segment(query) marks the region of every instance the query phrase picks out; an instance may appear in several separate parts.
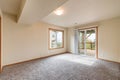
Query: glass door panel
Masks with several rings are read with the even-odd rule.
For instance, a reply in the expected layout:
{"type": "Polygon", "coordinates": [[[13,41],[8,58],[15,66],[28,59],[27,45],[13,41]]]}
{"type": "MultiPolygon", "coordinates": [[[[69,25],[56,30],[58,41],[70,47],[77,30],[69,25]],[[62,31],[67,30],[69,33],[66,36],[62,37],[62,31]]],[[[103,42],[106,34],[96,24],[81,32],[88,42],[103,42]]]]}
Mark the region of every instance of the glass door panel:
{"type": "Polygon", "coordinates": [[[86,30],[86,55],[91,56],[95,56],[96,51],[95,50],[96,37],[95,30],[93,29],[89,30],[86,30]]]}
{"type": "Polygon", "coordinates": [[[79,54],[82,54],[90,56],[94,56],[95,58],[96,50],[96,33],[95,29],[86,29],[84,30],[80,30],[79,33],[79,43],[78,50],[79,54]]]}
{"type": "Polygon", "coordinates": [[[79,31],[79,45],[78,50],[80,51],[77,51],[81,54],[85,54],[85,31],[79,31]]]}

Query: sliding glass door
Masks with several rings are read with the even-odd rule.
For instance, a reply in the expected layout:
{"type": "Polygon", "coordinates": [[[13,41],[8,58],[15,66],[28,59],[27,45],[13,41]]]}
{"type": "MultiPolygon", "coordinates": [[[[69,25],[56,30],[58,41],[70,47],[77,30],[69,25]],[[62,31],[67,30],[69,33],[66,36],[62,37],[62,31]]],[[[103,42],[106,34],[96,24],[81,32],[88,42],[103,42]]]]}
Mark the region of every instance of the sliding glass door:
{"type": "Polygon", "coordinates": [[[86,31],[83,30],[79,31],[79,45],[78,50],[80,51],[77,51],[81,54],[85,54],[85,32],[86,31]]]}
{"type": "Polygon", "coordinates": [[[79,43],[78,46],[79,44],[78,49],[79,54],[91,56],[95,56],[96,52],[96,29],[94,28],[89,29],[79,30],[79,43]]]}

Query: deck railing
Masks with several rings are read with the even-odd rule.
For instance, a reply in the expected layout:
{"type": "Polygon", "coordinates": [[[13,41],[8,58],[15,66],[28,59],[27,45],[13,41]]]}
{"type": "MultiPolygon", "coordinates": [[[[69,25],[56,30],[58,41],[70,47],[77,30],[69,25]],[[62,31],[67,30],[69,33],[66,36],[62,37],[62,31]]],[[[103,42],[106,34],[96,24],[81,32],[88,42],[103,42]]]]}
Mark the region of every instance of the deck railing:
{"type": "MultiPolygon", "coordinates": [[[[86,49],[95,50],[95,42],[86,42],[86,49]]],[[[85,47],[84,48],[85,44],[83,42],[81,43],[79,43],[79,49],[84,49],[85,47]]]]}

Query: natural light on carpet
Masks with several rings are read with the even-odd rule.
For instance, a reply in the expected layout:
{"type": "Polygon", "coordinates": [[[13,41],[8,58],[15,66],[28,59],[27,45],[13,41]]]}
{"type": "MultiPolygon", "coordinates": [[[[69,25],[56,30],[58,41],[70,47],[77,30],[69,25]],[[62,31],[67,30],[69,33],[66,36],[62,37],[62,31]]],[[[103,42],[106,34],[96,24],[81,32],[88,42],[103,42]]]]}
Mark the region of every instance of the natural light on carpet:
{"type": "Polygon", "coordinates": [[[94,58],[89,57],[87,56],[88,57],[82,56],[78,56],[80,57],[76,56],[66,57],[62,57],[61,55],[60,59],[66,60],[71,62],[80,63],[86,65],[92,66],[96,61],[96,59],[94,58]]]}

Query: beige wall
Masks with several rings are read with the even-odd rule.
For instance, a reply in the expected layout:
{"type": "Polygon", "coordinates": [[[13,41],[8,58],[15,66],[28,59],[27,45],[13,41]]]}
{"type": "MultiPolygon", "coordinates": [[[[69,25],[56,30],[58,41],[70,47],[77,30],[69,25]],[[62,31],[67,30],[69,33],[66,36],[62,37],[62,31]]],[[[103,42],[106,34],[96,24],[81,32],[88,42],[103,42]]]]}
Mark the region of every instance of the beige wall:
{"type": "MultiPolygon", "coordinates": [[[[119,63],[120,61],[120,44],[119,46],[119,63]]],[[[120,43],[120,36],[119,38],[119,45],[120,43]]]]}
{"type": "Polygon", "coordinates": [[[75,48],[74,41],[74,28],[68,28],[67,31],[67,51],[73,53],[75,52],[74,46],[75,48]]]}
{"type": "Polygon", "coordinates": [[[99,49],[99,58],[101,58],[114,61],[120,62],[119,60],[120,58],[120,51],[119,53],[120,47],[120,39],[119,41],[120,35],[120,18],[115,18],[117,19],[113,19],[106,21],[104,21],[100,23],[100,26],[98,30],[99,32],[99,36],[98,34],[99,38],[99,39],[98,43],[99,41],[99,47],[98,45],[99,49]]]}
{"type": "Polygon", "coordinates": [[[60,53],[66,52],[66,29],[64,28],[59,27],[43,23],[39,23],[32,25],[28,25],[20,24],[16,23],[16,18],[13,16],[6,14],[4,14],[3,17],[3,57],[2,55],[3,59],[3,65],[6,65],[15,63],[28,60],[42,57],[55,54],[60,53]],[[52,50],[48,50],[48,28],[52,28],[65,30],[64,39],[65,43],[64,41],[64,48],[52,50]]]}
{"type": "Polygon", "coordinates": [[[0,17],[2,15],[1,8],[0,10],[0,17]]]}
{"type": "MultiPolygon", "coordinates": [[[[99,58],[113,61],[120,62],[120,17],[112,19],[99,22],[90,24],[83,25],[83,27],[86,26],[91,26],[92,28],[92,25],[96,25],[100,26],[98,28],[98,52],[99,56],[98,56],[99,58]]],[[[68,44],[68,51],[72,52],[71,51],[74,53],[73,47],[74,45],[74,36],[73,38],[74,34],[74,28],[81,28],[82,26],[81,27],[77,27],[71,28],[68,29],[68,41],[69,39],[68,44]]]]}
{"type": "MultiPolygon", "coordinates": [[[[6,65],[19,62],[28,60],[42,57],[50,55],[59,53],[66,52],[66,34],[67,36],[67,51],[74,53],[74,28],[68,28],[67,30],[64,28],[58,27],[56,26],[43,23],[39,23],[32,25],[28,25],[20,24],[16,23],[16,17],[6,14],[4,14],[3,17],[3,25],[2,38],[3,36],[2,49],[3,53],[2,57],[2,61],[3,65],[6,65]],[[64,45],[65,47],[61,49],[52,50],[48,50],[48,28],[64,29],[65,31],[65,40],[64,38],[65,43],[64,45]]],[[[99,54],[99,58],[115,61],[120,62],[120,46],[119,48],[120,42],[120,35],[119,37],[120,31],[120,18],[115,18],[113,19],[104,21],[98,22],[100,23],[90,24],[86,26],[97,25],[95,24],[99,25],[98,35],[99,40],[98,42],[99,54]]]]}

